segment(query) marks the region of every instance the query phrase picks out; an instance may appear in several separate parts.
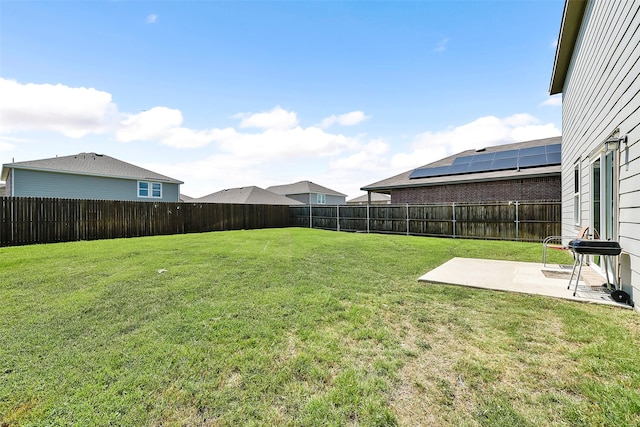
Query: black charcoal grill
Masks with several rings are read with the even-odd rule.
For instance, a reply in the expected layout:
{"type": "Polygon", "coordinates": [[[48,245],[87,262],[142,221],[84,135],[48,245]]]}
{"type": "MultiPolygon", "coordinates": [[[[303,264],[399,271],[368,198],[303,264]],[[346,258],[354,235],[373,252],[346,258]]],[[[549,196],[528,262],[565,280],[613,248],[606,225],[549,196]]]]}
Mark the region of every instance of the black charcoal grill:
{"type": "Polygon", "coordinates": [[[605,270],[605,274],[607,282],[607,288],[611,289],[612,285],[609,281],[609,267],[611,267],[614,281],[612,297],[618,302],[622,302],[625,296],[628,298],[628,294],[622,291],[618,285],[613,262],[613,258],[619,255],[622,250],[618,242],[615,241],[576,239],[569,242],[568,247],[574,254],[575,259],[572,274],[569,282],[568,289],[570,289],[577,266],[578,270],[573,295],[576,295],[577,288],[585,255],[593,255],[602,257],[605,270]]]}

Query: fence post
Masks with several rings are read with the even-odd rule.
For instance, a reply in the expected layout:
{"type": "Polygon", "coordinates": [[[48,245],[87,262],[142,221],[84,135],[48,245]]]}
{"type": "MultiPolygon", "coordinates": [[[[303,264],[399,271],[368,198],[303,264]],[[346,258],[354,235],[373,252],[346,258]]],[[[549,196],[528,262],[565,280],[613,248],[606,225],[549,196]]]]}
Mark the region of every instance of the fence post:
{"type": "Polygon", "coordinates": [[[309,216],[309,228],[313,228],[313,223],[312,210],[312,206],[313,205],[309,204],[309,211],[310,209],[309,216]]]}
{"type": "Polygon", "coordinates": [[[337,231],[340,231],[340,220],[339,209],[339,205],[336,205],[337,213],[337,231]]]}
{"type": "Polygon", "coordinates": [[[515,240],[518,241],[519,225],[519,202],[517,201],[515,201],[515,240]]]}
{"type": "Polygon", "coordinates": [[[452,226],[453,236],[451,237],[455,238],[456,236],[456,217],[455,206],[455,202],[453,202],[452,205],[452,226]]]}
{"type": "Polygon", "coordinates": [[[370,206],[371,205],[367,204],[367,211],[366,209],[367,215],[367,233],[370,233],[370,212],[369,210],[370,206]]]}
{"type": "Polygon", "coordinates": [[[409,215],[409,205],[407,202],[406,207],[406,235],[409,235],[409,215]]]}

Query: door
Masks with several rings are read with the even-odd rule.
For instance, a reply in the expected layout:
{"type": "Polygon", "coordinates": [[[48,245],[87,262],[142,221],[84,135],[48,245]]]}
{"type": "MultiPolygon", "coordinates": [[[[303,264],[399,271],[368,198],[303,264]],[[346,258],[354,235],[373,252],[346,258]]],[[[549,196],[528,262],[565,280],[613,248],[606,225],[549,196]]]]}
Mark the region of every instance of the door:
{"type": "MultiPolygon", "coordinates": [[[[603,152],[596,155],[596,159],[591,166],[591,218],[592,235],[594,230],[598,233],[599,238],[603,240],[618,240],[617,232],[618,216],[618,211],[617,206],[618,200],[617,191],[618,193],[617,174],[616,170],[617,164],[617,151],[603,152]]],[[[596,255],[592,260],[595,265],[602,267],[600,257],[596,255]]]]}
{"type": "Polygon", "coordinates": [[[605,153],[601,153],[591,166],[591,216],[592,220],[591,225],[592,229],[597,231],[600,239],[606,240],[608,239],[617,240],[617,180],[615,151],[605,153]]]}

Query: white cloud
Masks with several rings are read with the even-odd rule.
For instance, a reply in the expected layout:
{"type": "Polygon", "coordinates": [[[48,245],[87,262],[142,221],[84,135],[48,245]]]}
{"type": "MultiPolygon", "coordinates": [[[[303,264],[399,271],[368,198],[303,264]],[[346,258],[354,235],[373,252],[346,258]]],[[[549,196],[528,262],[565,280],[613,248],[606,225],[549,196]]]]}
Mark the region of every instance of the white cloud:
{"type": "MultiPolygon", "coordinates": [[[[2,117],[1,133],[24,131],[44,131],[57,132],[69,137],[78,138],[91,134],[112,133],[120,142],[151,141],[177,148],[194,148],[216,143],[223,153],[249,158],[286,158],[310,156],[331,156],[358,145],[358,139],[328,132],[316,127],[301,128],[298,124],[297,114],[277,106],[268,112],[258,113],[241,113],[234,116],[242,119],[238,128],[259,128],[257,133],[241,132],[232,128],[215,128],[199,130],[183,127],[183,116],[181,110],[160,106],[134,114],[120,113],[110,94],[91,88],[71,88],[63,85],[33,84],[24,85],[11,80],[0,79],[0,113],[2,117]]],[[[364,115],[360,111],[339,116],[342,123],[351,124],[363,119],[364,115]]],[[[3,149],[13,148],[12,144],[4,142],[3,149]]]]}
{"type": "Polygon", "coordinates": [[[370,116],[366,116],[363,111],[354,111],[352,112],[346,113],[339,115],[332,115],[328,117],[323,119],[319,125],[319,127],[323,128],[327,128],[331,126],[336,123],[343,126],[351,126],[356,125],[370,118],[370,116]]]}
{"type": "Polygon", "coordinates": [[[121,121],[121,128],[117,130],[116,135],[117,139],[124,142],[128,142],[138,140],[155,140],[164,138],[171,129],[180,126],[183,121],[182,113],[178,110],[165,107],[155,107],[140,113],[128,115],[127,118],[121,121]]]}
{"type": "Polygon", "coordinates": [[[198,130],[181,127],[183,120],[182,113],[178,110],[165,107],[155,107],[147,111],[132,115],[121,121],[116,137],[121,142],[141,141],[157,141],[165,145],[180,148],[189,148],[202,147],[215,142],[222,152],[245,158],[258,158],[262,159],[333,155],[358,144],[357,139],[337,134],[328,133],[316,127],[289,127],[297,122],[296,114],[277,107],[267,113],[248,114],[244,113],[234,116],[243,118],[240,127],[264,127],[265,129],[258,133],[241,132],[233,128],[198,130]]]}
{"type": "Polygon", "coordinates": [[[551,137],[561,135],[561,131],[552,123],[540,124],[537,118],[528,114],[517,114],[501,119],[494,116],[481,117],[469,123],[438,132],[427,132],[417,135],[412,146],[413,151],[409,153],[400,153],[392,158],[391,165],[394,169],[403,166],[405,170],[432,162],[453,154],[472,149],[476,149],[503,144],[551,137]]]}
{"type": "Polygon", "coordinates": [[[361,170],[378,171],[385,170],[388,166],[388,161],[386,155],[391,147],[385,142],[378,139],[370,142],[362,147],[360,151],[345,157],[330,162],[330,168],[334,170],[342,169],[343,170],[354,170],[363,171],[361,170]]]}
{"type": "Polygon", "coordinates": [[[328,156],[337,154],[344,150],[358,145],[357,139],[338,134],[332,134],[315,127],[302,128],[297,127],[292,129],[268,129],[261,133],[242,133],[233,131],[218,140],[219,146],[224,152],[231,153],[242,157],[277,158],[328,156]]]}
{"type": "Polygon", "coordinates": [[[549,123],[544,125],[535,125],[523,126],[515,128],[511,130],[511,136],[515,142],[533,140],[546,138],[554,136],[561,136],[561,131],[555,127],[554,123],[549,123]]]}
{"type": "Polygon", "coordinates": [[[232,117],[242,119],[239,128],[245,128],[278,129],[289,129],[295,127],[298,123],[297,114],[292,111],[287,111],[278,106],[268,112],[254,113],[238,113],[232,117]]]}
{"type": "Polygon", "coordinates": [[[158,19],[158,15],[154,14],[147,15],[146,22],[150,24],[156,23],[158,19]]]}
{"type": "Polygon", "coordinates": [[[181,186],[181,192],[195,198],[200,197],[227,188],[255,185],[263,187],[264,177],[262,168],[258,167],[260,163],[253,159],[244,159],[230,154],[214,154],[198,160],[166,163],[152,163],[140,164],[140,166],[184,181],[185,184],[181,186]]]}
{"type": "Polygon", "coordinates": [[[223,140],[235,133],[235,132],[232,128],[218,129],[214,129],[198,131],[187,128],[178,127],[170,130],[161,138],[159,140],[162,144],[178,148],[191,148],[202,147],[216,141],[223,140]]]}
{"type": "Polygon", "coordinates": [[[441,52],[446,51],[449,40],[449,38],[444,38],[437,42],[435,49],[434,47],[434,52],[441,52]]]}
{"type": "Polygon", "coordinates": [[[73,88],[60,84],[55,85],[47,84],[21,84],[13,80],[0,78],[0,113],[2,120],[0,127],[0,133],[7,133],[27,130],[32,131],[49,131],[58,132],[72,138],[80,138],[90,134],[106,133],[117,118],[117,107],[112,101],[111,94],[91,88],[73,88]]]}
{"type": "Polygon", "coordinates": [[[550,97],[540,104],[540,106],[562,106],[562,95],[553,95],[555,96],[550,96],[550,97]]]}

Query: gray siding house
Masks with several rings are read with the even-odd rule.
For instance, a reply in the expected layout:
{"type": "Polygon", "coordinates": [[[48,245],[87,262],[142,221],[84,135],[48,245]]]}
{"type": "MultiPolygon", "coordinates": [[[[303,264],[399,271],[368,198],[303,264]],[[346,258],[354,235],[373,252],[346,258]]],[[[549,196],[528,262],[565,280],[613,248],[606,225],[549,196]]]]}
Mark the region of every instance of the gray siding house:
{"type": "Polygon", "coordinates": [[[136,166],[102,154],[90,153],[80,153],[75,155],[6,164],[3,165],[0,178],[6,181],[6,195],[16,197],[41,197],[102,200],[157,201],[176,202],[180,200],[180,186],[183,182],[136,166]]]}
{"type": "MultiPolygon", "coordinates": [[[[582,227],[588,226],[598,231],[601,238],[619,241],[623,250],[616,272],[621,281],[623,290],[631,295],[632,300],[640,301],[640,78],[640,45],[638,36],[640,32],[640,0],[628,1],[566,1],[550,87],[550,94],[562,94],[563,139],[562,154],[562,233],[567,236],[575,236],[582,227]]],[[[595,258],[591,264],[597,266],[595,258]]]]}
{"type": "Polygon", "coordinates": [[[273,186],[268,187],[267,190],[293,199],[308,205],[346,205],[346,195],[314,183],[309,181],[301,181],[292,184],[273,186]]]}

